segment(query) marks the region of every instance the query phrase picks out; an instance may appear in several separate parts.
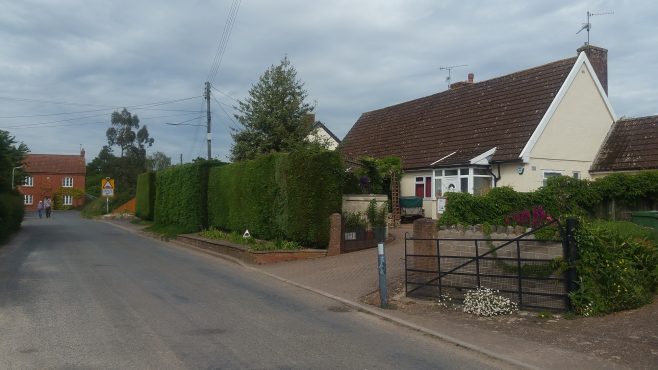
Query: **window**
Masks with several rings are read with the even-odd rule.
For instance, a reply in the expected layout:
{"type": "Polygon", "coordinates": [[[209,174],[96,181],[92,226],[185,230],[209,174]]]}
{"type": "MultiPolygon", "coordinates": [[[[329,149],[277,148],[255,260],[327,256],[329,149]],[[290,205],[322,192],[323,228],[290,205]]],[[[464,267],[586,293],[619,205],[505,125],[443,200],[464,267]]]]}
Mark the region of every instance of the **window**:
{"type": "Polygon", "coordinates": [[[554,177],[560,176],[562,175],[561,172],[556,171],[552,171],[548,170],[550,171],[544,171],[543,178],[543,186],[546,186],[549,178],[554,177]]]}
{"type": "Polygon", "coordinates": [[[461,189],[460,189],[462,193],[468,193],[469,191],[469,178],[467,177],[461,177],[460,180],[460,185],[461,189]]]}
{"type": "Polygon", "coordinates": [[[416,177],[415,190],[415,196],[420,197],[429,198],[432,196],[431,191],[431,177],[427,176],[429,177],[416,177]]]}
{"type": "Polygon", "coordinates": [[[473,183],[474,188],[473,191],[474,195],[483,195],[487,193],[492,187],[492,181],[491,177],[478,176],[474,176],[474,185],[473,183]]]}
{"type": "Polygon", "coordinates": [[[442,181],[441,177],[435,177],[435,197],[437,198],[442,196],[442,181]]]}
{"type": "Polygon", "coordinates": [[[72,206],[72,196],[70,195],[64,195],[63,198],[63,205],[68,206],[72,206]]]}
{"type": "Polygon", "coordinates": [[[73,187],[73,178],[71,177],[64,177],[62,181],[62,186],[65,187],[73,187]]]}
{"type": "Polygon", "coordinates": [[[25,176],[23,180],[23,186],[30,187],[34,186],[33,185],[33,177],[31,176],[25,176]]]}
{"type": "Polygon", "coordinates": [[[24,194],[24,204],[27,205],[32,205],[33,203],[33,196],[31,195],[26,194],[25,196],[24,194]]]}
{"type": "Polygon", "coordinates": [[[573,171],[573,174],[572,175],[574,179],[580,179],[580,172],[578,171],[573,171]]]}

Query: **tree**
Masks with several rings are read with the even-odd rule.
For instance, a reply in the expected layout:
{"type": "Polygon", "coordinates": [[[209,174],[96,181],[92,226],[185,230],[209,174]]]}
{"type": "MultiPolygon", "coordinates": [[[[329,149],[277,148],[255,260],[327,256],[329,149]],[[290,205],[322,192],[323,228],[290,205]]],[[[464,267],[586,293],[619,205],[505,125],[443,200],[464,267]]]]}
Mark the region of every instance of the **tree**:
{"type": "Polygon", "coordinates": [[[124,196],[135,195],[136,184],[138,175],[146,170],[146,148],[152,146],[154,139],[150,137],[148,130],[145,125],[140,128],[139,119],[124,108],[121,112],[116,111],[111,114],[111,127],[107,129],[106,134],[108,145],[104,146],[97,157],[89,163],[87,175],[88,193],[96,195],[100,192],[99,186],[101,178],[110,177],[115,179],[116,188],[114,192],[124,196]],[[113,152],[113,146],[117,146],[121,149],[119,158],[113,152]]]}
{"type": "MultiPolygon", "coordinates": [[[[0,192],[9,191],[12,189],[11,179],[14,168],[19,166],[23,163],[25,156],[29,151],[26,145],[22,143],[18,144],[15,140],[15,137],[9,135],[7,131],[0,130],[0,192]]],[[[15,179],[22,179],[23,173],[18,169],[15,173],[15,179]]]]}
{"type": "Polygon", "coordinates": [[[121,157],[124,157],[124,154],[141,154],[145,155],[145,146],[151,147],[155,139],[149,137],[148,129],[144,125],[140,130],[139,120],[138,116],[132,114],[124,108],[121,112],[114,111],[111,116],[111,127],[106,131],[106,135],[109,147],[118,146],[121,148],[121,157]]]}
{"type": "Polygon", "coordinates": [[[146,157],[146,169],[149,171],[156,171],[171,167],[172,163],[171,157],[170,159],[165,153],[158,151],[146,157]]]}
{"type": "Polygon", "coordinates": [[[231,160],[253,159],[256,155],[279,151],[288,151],[307,143],[306,138],[311,131],[313,120],[308,119],[314,107],[305,102],[307,95],[304,85],[297,77],[297,72],[286,57],[276,66],[272,65],[260,78],[258,82],[249,90],[249,96],[246,100],[238,102],[236,118],[243,127],[240,131],[235,129],[232,135],[234,141],[231,151],[231,160]]]}

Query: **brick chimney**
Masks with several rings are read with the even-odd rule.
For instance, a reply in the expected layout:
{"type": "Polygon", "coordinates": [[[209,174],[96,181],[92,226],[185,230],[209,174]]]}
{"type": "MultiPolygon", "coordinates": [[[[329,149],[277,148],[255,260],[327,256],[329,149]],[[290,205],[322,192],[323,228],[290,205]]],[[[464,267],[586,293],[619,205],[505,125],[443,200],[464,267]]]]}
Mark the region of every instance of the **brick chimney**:
{"type": "Polygon", "coordinates": [[[450,90],[455,89],[470,85],[474,83],[474,75],[473,73],[469,73],[468,75],[468,79],[465,81],[458,81],[454,83],[450,84],[450,90]]]}
{"type": "Polygon", "coordinates": [[[601,84],[607,96],[608,94],[608,77],[607,56],[608,50],[606,49],[590,45],[585,45],[577,49],[578,54],[584,51],[588,59],[592,65],[601,84]]]}
{"type": "Polygon", "coordinates": [[[80,153],[80,155],[83,159],[85,156],[85,152],[84,148],[81,148],[80,153]]]}

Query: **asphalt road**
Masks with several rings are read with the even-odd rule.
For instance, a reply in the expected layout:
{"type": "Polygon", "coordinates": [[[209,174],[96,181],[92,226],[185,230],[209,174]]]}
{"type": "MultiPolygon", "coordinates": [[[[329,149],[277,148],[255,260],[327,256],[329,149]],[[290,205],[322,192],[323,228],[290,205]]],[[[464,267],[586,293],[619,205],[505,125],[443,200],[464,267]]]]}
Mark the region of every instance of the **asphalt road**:
{"type": "Polygon", "coordinates": [[[77,212],[59,213],[50,219],[27,218],[21,231],[11,242],[0,249],[0,369],[212,369],[216,368],[283,369],[293,368],[306,369],[334,368],[357,369],[471,369],[494,368],[502,365],[477,354],[351,309],[332,300],[292,286],[226,261],[133,234],[106,223],[81,219],[77,212]]]}

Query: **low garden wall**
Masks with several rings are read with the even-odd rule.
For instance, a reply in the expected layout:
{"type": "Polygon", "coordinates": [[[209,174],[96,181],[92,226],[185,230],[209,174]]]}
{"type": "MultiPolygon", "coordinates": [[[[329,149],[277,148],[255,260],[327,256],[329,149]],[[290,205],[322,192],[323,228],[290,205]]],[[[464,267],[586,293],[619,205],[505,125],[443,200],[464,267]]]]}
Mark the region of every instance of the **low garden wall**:
{"type": "Polygon", "coordinates": [[[288,261],[312,259],[326,256],[327,251],[318,249],[285,250],[273,251],[251,251],[245,246],[222,240],[207,239],[194,234],[186,234],[175,237],[177,241],[187,245],[233,257],[248,263],[261,265],[288,261]]]}

